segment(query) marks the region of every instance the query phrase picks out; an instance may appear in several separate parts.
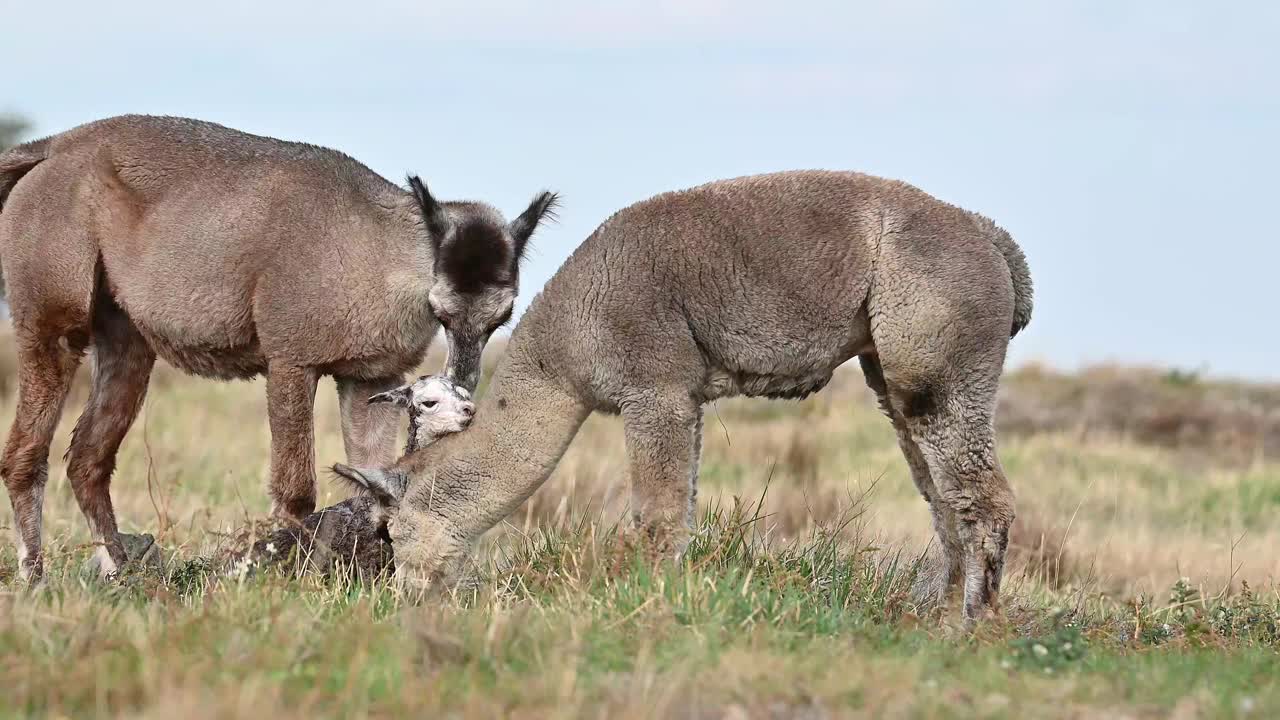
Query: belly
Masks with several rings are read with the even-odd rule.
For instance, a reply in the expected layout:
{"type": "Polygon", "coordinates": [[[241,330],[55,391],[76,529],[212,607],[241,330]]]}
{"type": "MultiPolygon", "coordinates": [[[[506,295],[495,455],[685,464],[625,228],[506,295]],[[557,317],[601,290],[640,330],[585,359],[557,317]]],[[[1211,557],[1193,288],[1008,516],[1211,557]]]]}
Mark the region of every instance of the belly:
{"type": "Polygon", "coordinates": [[[108,290],[160,358],[172,365],[191,374],[222,379],[239,379],[252,377],[265,371],[265,360],[259,344],[253,309],[253,278],[226,263],[214,262],[218,253],[211,251],[203,257],[183,263],[180,253],[145,252],[125,263],[121,252],[103,252],[108,290]]]}
{"type": "Polygon", "coordinates": [[[715,368],[709,371],[699,397],[702,402],[708,402],[721,398],[738,396],[759,397],[774,399],[801,399],[824,388],[829,383],[835,368],[803,374],[784,375],[729,371],[723,368],[715,368]]]}
{"type": "Polygon", "coordinates": [[[194,342],[188,339],[155,333],[139,328],[144,337],[157,356],[176,368],[193,375],[221,380],[248,379],[266,373],[267,364],[255,335],[247,342],[235,345],[204,344],[198,341],[194,342]]]}
{"type": "Polygon", "coordinates": [[[758,323],[739,333],[713,333],[699,343],[705,354],[709,369],[702,393],[707,400],[738,395],[779,399],[800,399],[820,390],[828,384],[836,368],[857,355],[874,351],[868,317],[864,308],[843,316],[833,315],[809,335],[799,336],[787,325],[768,327],[758,323]]]}

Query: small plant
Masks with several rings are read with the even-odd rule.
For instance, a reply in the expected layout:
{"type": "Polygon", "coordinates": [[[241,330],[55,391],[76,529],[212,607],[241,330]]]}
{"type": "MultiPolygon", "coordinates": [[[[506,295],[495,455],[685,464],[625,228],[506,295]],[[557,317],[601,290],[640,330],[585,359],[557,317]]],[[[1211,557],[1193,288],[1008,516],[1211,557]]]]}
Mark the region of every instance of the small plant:
{"type": "Polygon", "coordinates": [[[1197,605],[1200,604],[1201,598],[1199,591],[1193,586],[1188,578],[1182,577],[1171,588],[1169,598],[1169,614],[1166,620],[1174,620],[1181,624],[1185,624],[1195,621],[1198,615],[1197,605]]]}
{"type": "Polygon", "coordinates": [[[1072,622],[1060,623],[1053,633],[1042,636],[1016,639],[1010,643],[1013,665],[1025,669],[1038,670],[1046,674],[1061,672],[1085,657],[1087,649],[1087,642],[1077,625],[1072,622]]]}
{"type": "Polygon", "coordinates": [[[199,597],[206,589],[210,581],[216,574],[215,565],[203,557],[175,563],[168,577],[169,584],[179,596],[184,597],[192,596],[199,597]]]}
{"type": "Polygon", "coordinates": [[[1267,603],[1257,596],[1247,582],[1243,582],[1241,593],[1225,598],[1209,611],[1209,622],[1214,632],[1223,638],[1244,639],[1268,645],[1280,644],[1280,607],[1267,603]]]}

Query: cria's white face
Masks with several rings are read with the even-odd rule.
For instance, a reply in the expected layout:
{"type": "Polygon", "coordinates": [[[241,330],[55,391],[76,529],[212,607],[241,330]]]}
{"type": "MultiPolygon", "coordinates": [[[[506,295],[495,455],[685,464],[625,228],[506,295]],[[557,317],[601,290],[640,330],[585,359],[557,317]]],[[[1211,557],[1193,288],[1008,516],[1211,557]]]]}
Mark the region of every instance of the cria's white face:
{"type": "Polygon", "coordinates": [[[475,406],[470,394],[466,389],[441,376],[425,376],[408,386],[408,411],[418,426],[420,441],[427,439],[421,435],[436,436],[462,431],[467,428],[474,415],[475,406]]]}
{"type": "Polygon", "coordinates": [[[444,376],[434,375],[421,377],[412,383],[369,397],[369,403],[391,403],[407,410],[410,416],[410,431],[413,435],[407,448],[423,447],[441,436],[462,431],[468,427],[474,415],[475,406],[467,389],[444,376]]]}

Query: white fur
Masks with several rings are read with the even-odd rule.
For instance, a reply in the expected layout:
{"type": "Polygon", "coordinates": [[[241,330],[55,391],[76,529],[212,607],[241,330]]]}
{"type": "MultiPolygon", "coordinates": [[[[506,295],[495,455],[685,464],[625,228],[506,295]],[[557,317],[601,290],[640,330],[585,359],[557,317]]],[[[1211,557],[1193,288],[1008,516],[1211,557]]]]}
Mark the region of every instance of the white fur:
{"type": "Polygon", "coordinates": [[[94,553],[94,558],[101,576],[105,577],[116,573],[118,568],[107,550],[106,546],[99,545],[94,553]]]}
{"type": "Polygon", "coordinates": [[[30,572],[25,566],[25,561],[29,554],[28,549],[19,532],[15,526],[15,541],[17,549],[17,555],[20,578],[25,581],[29,579],[30,572]]]}
{"type": "Polygon", "coordinates": [[[111,557],[104,543],[104,535],[92,521],[89,524],[92,541],[98,543],[93,556],[101,577],[105,578],[116,573],[119,569],[115,562],[111,557]]]}
{"type": "Polygon", "coordinates": [[[420,435],[419,442],[429,442],[439,436],[461,431],[468,427],[474,414],[474,403],[468,399],[469,395],[464,388],[438,376],[428,376],[415,381],[410,387],[409,411],[417,420],[420,435]]]}
{"type": "MultiPolygon", "coordinates": [[[[31,554],[22,536],[19,525],[15,517],[14,529],[20,579],[26,581],[30,579],[31,571],[26,567],[25,562],[31,554]]],[[[34,488],[33,493],[35,506],[43,508],[44,485],[39,483],[34,488]]],[[[38,515],[35,530],[38,537],[42,531],[42,517],[38,515]]]]}

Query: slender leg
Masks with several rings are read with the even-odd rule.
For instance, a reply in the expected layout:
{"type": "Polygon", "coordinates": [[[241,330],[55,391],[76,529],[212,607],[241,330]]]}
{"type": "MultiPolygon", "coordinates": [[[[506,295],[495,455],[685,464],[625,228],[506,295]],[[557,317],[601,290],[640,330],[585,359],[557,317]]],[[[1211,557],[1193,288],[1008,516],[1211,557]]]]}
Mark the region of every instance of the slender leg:
{"type": "Polygon", "coordinates": [[[33,583],[39,581],[43,572],[41,537],[44,489],[47,482],[49,446],[83,350],[82,344],[71,346],[61,337],[33,337],[19,329],[16,344],[19,366],[19,402],[0,468],[14,513],[20,577],[33,583]]]}
{"type": "Polygon", "coordinates": [[[396,445],[398,425],[401,413],[395,406],[386,403],[368,404],[369,396],[395,388],[402,384],[402,377],[395,376],[373,381],[354,380],[341,378],[337,380],[344,445],[348,463],[360,467],[385,467],[397,459],[396,445]]]}
{"type": "Polygon", "coordinates": [[[950,517],[957,538],[963,584],[965,618],[971,624],[999,607],[998,601],[1009,529],[1014,519],[1014,495],[996,455],[992,413],[994,393],[974,392],[974,388],[956,388],[935,413],[909,419],[913,435],[927,461],[940,498],[950,517]]]}
{"type": "Polygon", "coordinates": [[[92,354],[93,386],[87,405],[76,425],[68,452],[68,477],[78,503],[88,523],[92,539],[100,545],[97,554],[99,571],[105,577],[113,575],[129,559],[119,538],[117,524],[110,493],[111,476],[115,468],[118,449],[142,406],[156,356],[126,316],[110,300],[100,301],[95,311],[92,354]]]}
{"type": "Polygon", "coordinates": [[[632,494],[632,511],[635,522],[650,538],[661,553],[676,553],[682,551],[688,539],[693,518],[695,455],[695,429],[698,424],[699,408],[691,398],[675,393],[669,396],[651,394],[633,399],[622,407],[632,494]]]}
{"type": "Polygon", "coordinates": [[[970,626],[997,607],[1008,531],[1014,517],[1014,497],[995,454],[993,422],[996,394],[1010,338],[1016,299],[1008,279],[1009,265],[994,245],[989,230],[960,224],[940,225],[927,220],[881,238],[875,281],[866,299],[871,333],[893,409],[901,413],[911,439],[925,460],[934,490],[929,496],[947,560],[943,578],[954,573],[957,562],[963,591],[965,620],[970,626]],[[941,237],[948,237],[946,253],[921,253],[921,249],[941,237]]]}
{"type": "Polygon", "coordinates": [[[696,418],[693,430],[693,445],[690,468],[690,483],[691,493],[690,500],[691,524],[696,524],[698,484],[703,443],[704,425],[704,410],[700,405],[696,411],[696,418]]]}
{"type": "Polygon", "coordinates": [[[317,375],[314,369],[300,367],[281,362],[271,362],[268,369],[267,386],[269,422],[272,440],[271,475],[268,490],[273,500],[272,513],[277,518],[300,521],[314,511],[316,499],[313,414],[317,375]]]}
{"type": "Polygon", "coordinates": [[[866,382],[876,394],[880,406],[894,427],[900,448],[906,460],[913,480],[919,492],[930,507],[937,546],[922,568],[913,589],[916,602],[923,607],[930,608],[943,603],[950,590],[958,582],[960,575],[960,541],[949,509],[942,501],[931,475],[927,461],[913,437],[906,418],[892,403],[891,396],[878,356],[869,353],[859,357],[866,382]]]}

